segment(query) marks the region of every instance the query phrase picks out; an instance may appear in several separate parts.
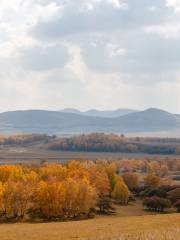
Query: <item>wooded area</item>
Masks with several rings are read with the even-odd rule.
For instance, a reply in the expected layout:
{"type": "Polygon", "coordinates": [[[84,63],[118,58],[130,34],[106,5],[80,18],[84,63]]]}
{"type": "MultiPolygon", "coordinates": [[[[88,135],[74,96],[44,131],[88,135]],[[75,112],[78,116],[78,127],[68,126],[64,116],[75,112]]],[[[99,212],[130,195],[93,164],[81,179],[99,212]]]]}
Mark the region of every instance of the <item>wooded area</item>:
{"type": "Polygon", "coordinates": [[[169,159],[165,162],[156,159],[149,161],[145,160],[126,160],[107,162],[109,161],[99,161],[95,162],[91,161],[73,161],[63,164],[50,164],[12,165],[4,165],[0,166],[0,217],[1,221],[11,221],[43,219],[75,219],[88,218],[99,212],[105,214],[114,211],[113,204],[127,205],[131,201],[135,201],[137,197],[143,200],[143,206],[149,210],[161,211],[172,206],[179,211],[180,189],[180,185],[174,185],[169,176],[170,171],[180,171],[180,160],[177,159],[173,161],[169,159]]]}

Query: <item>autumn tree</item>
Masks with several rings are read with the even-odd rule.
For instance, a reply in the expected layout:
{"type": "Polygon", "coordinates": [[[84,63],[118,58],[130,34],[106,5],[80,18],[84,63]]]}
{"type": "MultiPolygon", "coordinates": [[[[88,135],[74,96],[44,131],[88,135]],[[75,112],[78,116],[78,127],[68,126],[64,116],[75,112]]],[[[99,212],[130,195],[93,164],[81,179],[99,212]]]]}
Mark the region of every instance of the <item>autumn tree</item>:
{"type": "Polygon", "coordinates": [[[145,186],[150,187],[158,187],[159,186],[161,181],[160,177],[159,177],[156,175],[152,173],[149,173],[144,179],[145,186]]]}
{"type": "Polygon", "coordinates": [[[96,189],[99,197],[102,198],[108,196],[109,196],[110,192],[110,184],[108,176],[105,170],[102,166],[97,167],[99,168],[95,167],[91,168],[90,171],[90,181],[91,183],[96,189]]]}
{"type": "Polygon", "coordinates": [[[112,192],[118,180],[122,180],[122,178],[118,175],[117,175],[115,167],[111,164],[112,165],[107,165],[105,166],[106,172],[108,176],[110,185],[110,191],[112,192]]]}
{"type": "Polygon", "coordinates": [[[3,204],[3,199],[4,191],[4,187],[1,181],[0,184],[0,214],[2,212],[3,204]]]}
{"type": "Polygon", "coordinates": [[[3,182],[3,183],[8,181],[9,180],[18,181],[23,180],[24,176],[24,172],[22,167],[21,166],[7,165],[4,165],[0,166],[0,181],[3,182]]]}
{"type": "Polygon", "coordinates": [[[130,192],[127,186],[123,181],[120,180],[116,182],[114,189],[112,193],[112,195],[113,199],[114,199],[119,203],[123,205],[129,204],[128,203],[130,195],[130,192]]]}
{"type": "Polygon", "coordinates": [[[131,191],[135,188],[138,187],[139,183],[139,178],[137,174],[132,172],[126,172],[128,173],[124,173],[123,176],[122,175],[124,181],[128,187],[131,191]]]}
{"type": "Polygon", "coordinates": [[[33,205],[33,209],[35,213],[39,212],[40,216],[47,218],[71,218],[81,215],[79,214],[84,214],[89,215],[90,209],[95,207],[96,201],[96,192],[93,187],[89,185],[88,181],[84,180],[78,181],[78,182],[72,179],[67,179],[62,182],[54,181],[47,182],[43,181],[39,182],[38,186],[34,193],[33,205]]]}
{"type": "Polygon", "coordinates": [[[50,182],[40,181],[38,184],[37,188],[35,189],[33,197],[33,202],[32,200],[33,205],[32,207],[33,213],[38,214],[42,217],[49,218],[58,217],[62,217],[63,215],[63,209],[65,198],[65,190],[61,183],[60,183],[56,181],[50,182]]]}
{"type": "Polygon", "coordinates": [[[67,175],[67,171],[66,167],[65,167],[60,164],[48,164],[44,166],[40,169],[40,175],[42,179],[43,180],[48,181],[46,180],[51,180],[55,179],[60,181],[65,179],[67,175]]]}
{"type": "Polygon", "coordinates": [[[63,185],[65,189],[65,201],[64,210],[65,216],[70,217],[75,217],[81,214],[89,214],[90,210],[91,209],[95,207],[97,197],[95,189],[89,184],[88,180],[83,179],[79,181],[76,181],[72,179],[67,179],[63,184],[63,185]]]}
{"type": "Polygon", "coordinates": [[[4,184],[3,199],[3,207],[4,215],[8,218],[13,218],[24,217],[26,210],[27,212],[30,189],[28,189],[28,185],[24,182],[15,182],[10,180],[4,184]]]}

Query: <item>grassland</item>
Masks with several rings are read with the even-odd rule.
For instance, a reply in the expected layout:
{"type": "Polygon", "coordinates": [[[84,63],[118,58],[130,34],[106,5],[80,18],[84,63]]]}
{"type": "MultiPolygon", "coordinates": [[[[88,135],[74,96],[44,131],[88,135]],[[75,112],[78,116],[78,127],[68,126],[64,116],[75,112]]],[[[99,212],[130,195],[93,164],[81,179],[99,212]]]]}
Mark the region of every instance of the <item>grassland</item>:
{"type": "Polygon", "coordinates": [[[11,224],[4,224],[0,225],[0,239],[3,240],[75,240],[73,239],[82,240],[111,240],[109,239],[116,240],[134,239],[139,240],[179,240],[180,232],[180,214],[166,214],[164,215],[155,215],[123,217],[116,217],[118,216],[111,217],[107,216],[88,220],[81,221],[65,222],[42,223],[32,224],[25,223],[11,224]]]}
{"type": "Polygon", "coordinates": [[[154,157],[171,158],[177,158],[180,156],[176,155],[155,155],[136,153],[138,154],[132,153],[118,153],[96,152],[81,152],[59,151],[53,151],[45,149],[40,146],[14,146],[12,147],[0,147],[0,164],[8,164],[25,163],[29,163],[33,161],[39,162],[43,161],[54,162],[65,162],[71,160],[84,160],[82,159],[91,160],[117,160],[125,158],[128,159],[145,159],[143,158],[153,159],[154,157]]]}

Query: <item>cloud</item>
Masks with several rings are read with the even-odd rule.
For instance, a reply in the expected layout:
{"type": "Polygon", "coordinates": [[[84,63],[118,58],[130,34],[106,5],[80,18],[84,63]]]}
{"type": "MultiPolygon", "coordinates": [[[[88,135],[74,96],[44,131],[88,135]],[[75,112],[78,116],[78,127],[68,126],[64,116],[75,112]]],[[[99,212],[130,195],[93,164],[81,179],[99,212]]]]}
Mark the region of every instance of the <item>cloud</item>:
{"type": "Polygon", "coordinates": [[[165,17],[163,13],[169,14],[168,8],[165,5],[163,0],[154,1],[133,0],[135,1],[125,1],[121,3],[118,1],[75,1],[69,0],[68,3],[63,5],[63,11],[59,12],[49,21],[45,21],[41,20],[33,27],[32,32],[36,37],[42,39],[47,40],[51,40],[75,34],[91,32],[104,32],[130,28],[137,28],[146,24],[154,24],[165,21],[165,17]],[[155,11],[151,10],[154,4],[158,6],[155,11]]]}
{"type": "Polygon", "coordinates": [[[63,68],[64,66],[68,61],[69,55],[68,57],[68,52],[66,47],[58,44],[54,45],[46,46],[41,45],[29,47],[21,48],[19,52],[18,51],[19,57],[19,62],[24,69],[35,71],[47,71],[60,68],[63,68]]]}
{"type": "MultiPolygon", "coordinates": [[[[146,72],[162,73],[164,71],[174,71],[179,68],[179,54],[175,47],[179,47],[179,24],[174,24],[176,18],[175,14],[171,8],[172,6],[164,0],[160,0],[146,1],[142,0],[126,1],[103,1],[99,0],[85,1],[70,1],[64,1],[62,13],[58,13],[48,21],[39,20],[30,31],[35,38],[46,42],[61,41],[62,39],[73,44],[77,44],[81,49],[82,56],[85,62],[91,71],[100,72],[119,72],[144,74],[146,72]],[[174,37],[176,39],[169,39],[174,37]]],[[[57,5],[60,4],[57,0],[57,5]]]]}
{"type": "Polygon", "coordinates": [[[141,0],[13,0],[1,0],[0,17],[0,82],[1,86],[0,93],[0,110],[31,108],[38,108],[59,109],[65,107],[75,107],[84,109],[97,107],[103,109],[125,107],[140,109],[153,106],[176,112],[180,111],[179,99],[180,83],[180,41],[180,18],[179,13],[180,5],[178,0],[153,0],[149,1],[141,0]]]}

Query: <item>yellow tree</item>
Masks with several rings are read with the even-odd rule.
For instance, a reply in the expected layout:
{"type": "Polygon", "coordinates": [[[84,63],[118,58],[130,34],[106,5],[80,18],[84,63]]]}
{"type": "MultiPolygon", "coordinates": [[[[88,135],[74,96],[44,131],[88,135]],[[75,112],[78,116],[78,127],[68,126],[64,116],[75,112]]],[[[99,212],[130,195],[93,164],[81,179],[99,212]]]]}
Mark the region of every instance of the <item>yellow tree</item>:
{"type": "Polygon", "coordinates": [[[122,175],[124,181],[130,190],[132,190],[137,187],[138,187],[139,183],[139,178],[137,174],[132,172],[126,172],[128,173],[124,173],[123,176],[122,175]]]}
{"type": "Polygon", "coordinates": [[[0,181],[4,183],[5,182],[9,180],[10,179],[14,181],[24,180],[23,179],[24,175],[23,168],[21,166],[7,165],[2,165],[4,166],[0,166],[0,181]]]}
{"type": "Polygon", "coordinates": [[[4,212],[7,218],[11,218],[24,217],[28,207],[29,196],[30,190],[26,184],[25,182],[15,182],[10,180],[4,184],[3,199],[3,204],[4,212]]]}
{"type": "Polygon", "coordinates": [[[64,181],[63,185],[65,190],[65,195],[64,208],[63,206],[65,216],[69,218],[72,218],[78,216],[82,214],[88,215],[90,211],[90,209],[95,207],[97,197],[95,189],[90,185],[88,179],[76,180],[70,178],[65,181],[64,181]]]}
{"type": "Polygon", "coordinates": [[[34,192],[33,203],[33,210],[35,211],[39,211],[41,216],[46,218],[61,217],[62,217],[63,213],[63,209],[65,198],[65,190],[60,182],[54,181],[49,182],[41,181],[40,181],[36,188],[34,192]]]}
{"type": "Polygon", "coordinates": [[[112,192],[114,188],[117,181],[121,179],[121,177],[116,174],[115,167],[111,165],[107,165],[105,166],[106,172],[107,174],[109,179],[111,192],[112,192]]]}
{"type": "Polygon", "coordinates": [[[100,198],[105,196],[109,196],[110,190],[110,184],[108,176],[105,170],[103,169],[105,168],[96,169],[98,168],[94,167],[90,169],[90,179],[91,185],[93,185],[97,190],[98,195],[100,198]]]}
{"type": "Polygon", "coordinates": [[[116,182],[114,189],[112,193],[112,195],[113,199],[114,199],[119,203],[123,205],[129,204],[128,203],[130,195],[130,192],[127,186],[124,182],[119,180],[119,181],[116,182]]]}
{"type": "Polygon", "coordinates": [[[3,204],[3,200],[4,188],[2,182],[0,182],[0,209],[2,212],[3,204]]]}
{"type": "Polygon", "coordinates": [[[152,173],[150,173],[144,178],[144,182],[147,187],[158,187],[160,185],[161,181],[160,177],[159,177],[156,175],[152,173]]]}
{"type": "Polygon", "coordinates": [[[67,170],[65,166],[63,166],[60,164],[47,164],[47,165],[41,168],[40,171],[40,175],[42,179],[42,180],[46,181],[47,180],[51,180],[55,179],[59,181],[61,181],[65,179],[67,174],[67,170]]]}
{"type": "Polygon", "coordinates": [[[76,214],[78,215],[83,214],[87,215],[89,214],[91,209],[92,209],[96,206],[97,198],[96,190],[91,186],[88,180],[84,179],[82,180],[80,180],[78,184],[78,190],[76,199],[76,203],[75,209],[77,210],[76,214]]]}

